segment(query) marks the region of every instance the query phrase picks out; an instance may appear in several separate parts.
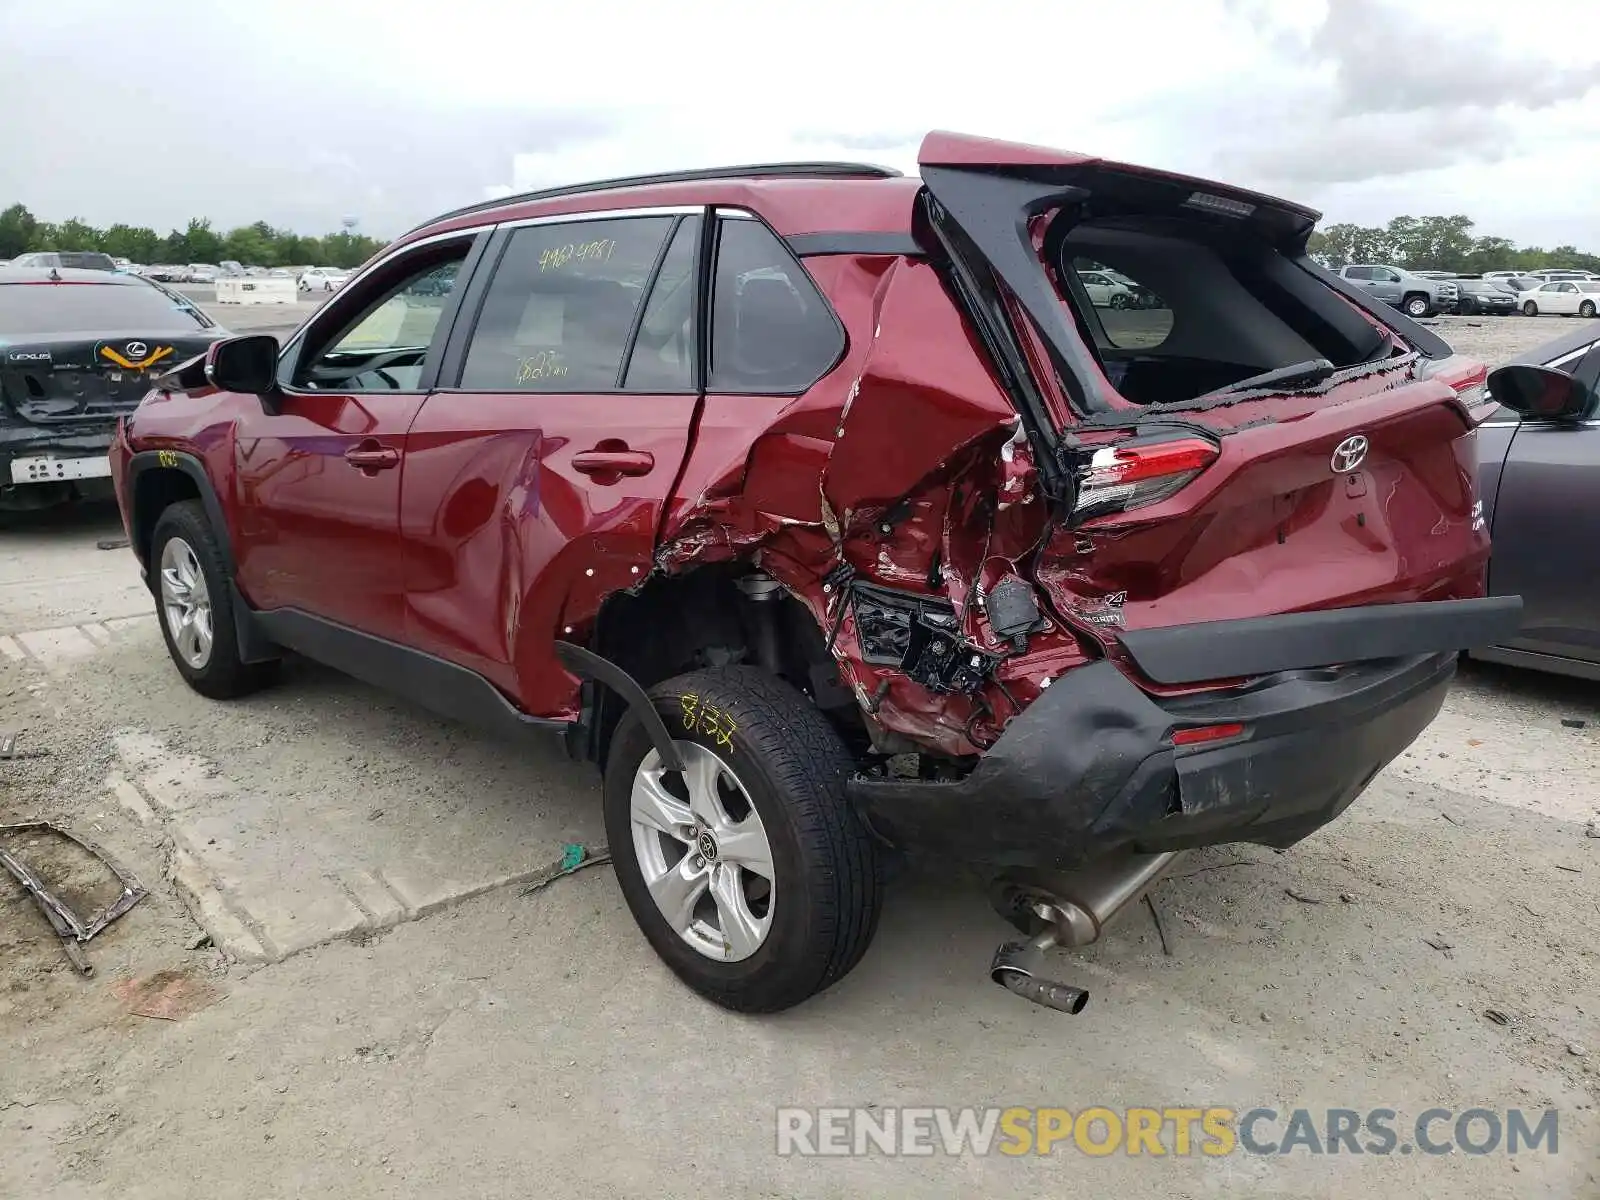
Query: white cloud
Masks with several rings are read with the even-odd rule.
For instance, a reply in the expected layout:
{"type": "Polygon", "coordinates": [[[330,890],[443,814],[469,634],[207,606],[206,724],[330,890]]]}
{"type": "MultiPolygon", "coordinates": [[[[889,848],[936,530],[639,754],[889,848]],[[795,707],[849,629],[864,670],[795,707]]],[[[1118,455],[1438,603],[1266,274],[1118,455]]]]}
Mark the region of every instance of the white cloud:
{"type": "Polygon", "coordinates": [[[258,0],[239,6],[200,0],[143,0],[139,25],[161,31],[160,48],[108,70],[103,55],[83,53],[83,29],[126,26],[126,6],[113,0],[0,5],[0,36],[12,67],[0,75],[0,205],[19,198],[42,216],[173,225],[201,213],[226,226],[262,218],[316,233],[352,213],[373,233],[396,232],[447,207],[511,191],[679,166],[839,157],[914,169],[916,144],[927,128],[950,128],[1085,151],[1259,186],[1326,209],[1333,220],[1382,220],[1398,212],[1469,212],[1485,230],[1524,240],[1600,246],[1600,214],[1582,201],[1600,180],[1583,149],[1600,129],[1593,46],[1600,45],[1600,5],[1531,0],[1121,0],[1113,5],[822,0],[766,5],[709,0],[505,4],[504,0],[258,0]],[[1545,187],[1515,185],[1539,171],[1545,187]]]}

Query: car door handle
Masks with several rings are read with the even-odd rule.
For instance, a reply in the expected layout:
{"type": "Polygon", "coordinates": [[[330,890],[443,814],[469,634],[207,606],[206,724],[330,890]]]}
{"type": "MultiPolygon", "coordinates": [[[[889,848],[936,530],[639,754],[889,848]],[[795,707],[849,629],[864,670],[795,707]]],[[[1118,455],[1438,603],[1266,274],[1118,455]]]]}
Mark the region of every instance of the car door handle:
{"type": "Polygon", "coordinates": [[[401,456],[399,451],[391,447],[383,446],[372,439],[367,439],[346,451],[344,457],[347,463],[369,475],[381,470],[391,469],[399,465],[401,456]]]}
{"type": "Polygon", "coordinates": [[[643,476],[649,474],[655,466],[653,454],[644,451],[591,449],[574,455],[572,459],[573,469],[589,475],[643,476]]]}

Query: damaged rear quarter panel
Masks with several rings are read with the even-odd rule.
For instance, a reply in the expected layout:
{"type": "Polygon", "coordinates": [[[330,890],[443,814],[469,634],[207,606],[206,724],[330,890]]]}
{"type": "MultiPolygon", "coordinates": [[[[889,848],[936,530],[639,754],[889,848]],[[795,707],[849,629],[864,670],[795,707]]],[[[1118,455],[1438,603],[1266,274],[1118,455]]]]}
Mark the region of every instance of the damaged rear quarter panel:
{"type": "Polygon", "coordinates": [[[989,635],[969,592],[975,579],[991,584],[1038,540],[1043,506],[1032,503],[1034,482],[1027,443],[1017,437],[1017,414],[933,267],[921,261],[879,255],[812,258],[806,265],[846,326],[849,347],[837,367],[800,398],[708,395],[680,484],[670,508],[656,565],[670,573],[708,562],[748,557],[778,578],[830,635],[842,677],[855,691],[870,722],[932,750],[959,757],[982,749],[1002,721],[1037,695],[1037,678],[1082,663],[1085,654],[1070,635],[1048,627],[1033,641],[1027,665],[1005,662],[977,694],[930,690],[894,667],[865,663],[844,576],[948,603],[979,656],[1005,649],[989,635]]]}

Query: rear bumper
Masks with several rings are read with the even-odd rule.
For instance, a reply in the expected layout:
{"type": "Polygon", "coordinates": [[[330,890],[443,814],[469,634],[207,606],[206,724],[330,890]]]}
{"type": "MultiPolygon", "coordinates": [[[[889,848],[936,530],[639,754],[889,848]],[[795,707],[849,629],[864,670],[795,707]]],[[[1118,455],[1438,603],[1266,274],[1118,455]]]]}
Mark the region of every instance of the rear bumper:
{"type": "MultiPolygon", "coordinates": [[[[13,465],[18,460],[28,461],[46,457],[58,460],[94,459],[103,464],[113,438],[115,417],[103,422],[54,427],[0,421],[0,488],[18,482],[42,482],[57,477],[51,472],[39,478],[13,480],[13,465]]],[[[64,477],[77,478],[79,473],[70,469],[64,477]]],[[[105,471],[97,469],[93,474],[103,476],[105,471]]]]}
{"type": "Polygon", "coordinates": [[[849,784],[852,798],[876,834],[895,846],[995,867],[1071,868],[1125,848],[1154,852],[1241,841],[1290,846],[1341,814],[1381,770],[1410,744],[1438,713],[1455,672],[1456,654],[1442,652],[1352,665],[1283,672],[1230,692],[1160,702],[1138,689],[1110,662],[1099,662],[1064,676],[1012,722],[966,778],[953,783],[860,777],[849,784]],[[1175,748],[1171,734],[1179,727],[1242,724],[1245,732],[1225,742],[1175,748]]]}

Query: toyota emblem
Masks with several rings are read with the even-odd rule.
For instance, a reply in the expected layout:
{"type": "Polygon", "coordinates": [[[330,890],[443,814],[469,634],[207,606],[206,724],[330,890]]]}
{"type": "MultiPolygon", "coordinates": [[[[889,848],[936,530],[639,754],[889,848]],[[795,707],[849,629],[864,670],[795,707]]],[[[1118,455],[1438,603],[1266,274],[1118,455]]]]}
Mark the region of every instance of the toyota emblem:
{"type": "Polygon", "coordinates": [[[1345,474],[1353,472],[1365,461],[1369,447],[1368,437],[1361,435],[1355,435],[1344,440],[1334,449],[1330,463],[1332,471],[1336,474],[1345,474]]]}
{"type": "Polygon", "coordinates": [[[147,344],[141,341],[131,341],[125,347],[125,353],[128,358],[133,359],[142,359],[148,354],[148,348],[147,344]]]}

